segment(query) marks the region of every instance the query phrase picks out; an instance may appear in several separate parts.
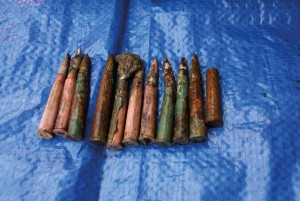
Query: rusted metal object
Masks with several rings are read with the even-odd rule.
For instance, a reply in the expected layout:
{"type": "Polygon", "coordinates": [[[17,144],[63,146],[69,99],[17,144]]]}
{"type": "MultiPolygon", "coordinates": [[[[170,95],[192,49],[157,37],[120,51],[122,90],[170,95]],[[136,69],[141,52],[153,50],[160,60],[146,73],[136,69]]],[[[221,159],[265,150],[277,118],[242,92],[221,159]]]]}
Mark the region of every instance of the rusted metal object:
{"type": "Polygon", "coordinates": [[[165,57],[163,65],[164,83],[164,93],[161,111],[160,118],[157,135],[156,139],[156,143],[161,146],[167,146],[171,145],[171,141],[172,137],[174,121],[174,112],[175,106],[176,92],[175,79],[172,70],[171,66],[168,60],[165,57]]]}
{"type": "Polygon", "coordinates": [[[132,89],[131,89],[126,120],[125,126],[124,137],[122,143],[126,146],[138,146],[138,141],[140,125],[141,113],[142,107],[143,93],[143,84],[144,70],[143,65],[140,70],[135,73],[133,80],[132,89]]]}
{"type": "Polygon", "coordinates": [[[190,111],[190,136],[189,138],[191,142],[201,142],[207,139],[206,129],[204,117],[204,110],[203,91],[202,78],[200,70],[200,66],[198,58],[196,54],[194,54],[191,63],[190,85],[189,91],[190,111]]]}
{"type": "Polygon", "coordinates": [[[72,103],[70,120],[69,124],[68,133],[66,136],[68,139],[76,141],[82,140],[84,135],[84,126],[86,114],[86,112],[89,96],[89,88],[90,72],[90,68],[91,62],[89,56],[86,54],[82,60],[80,64],[80,67],[76,84],[74,97],[72,103]]]}
{"type": "Polygon", "coordinates": [[[56,121],[54,130],[53,131],[54,134],[60,136],[64,136],[67,134],[68,130],[69,119],[71,110],[72,102],[75,90],[75,88],[77,77],[78,72],[81,59],[81,50],[79,47],[75,55],[71,60],[68,74],[64,86],[60,104],[56,121]]]}
{"type": "Polygon", "coordinates": [[[143,107],[142,111],[141,122],[141,127],[140,132],[139,141],[145,145],[149,143],[151,143],[155,142],[155,138],[156,118],[157,96],[157,90],[158,68],[158,63],[156,58],[154,58],[151,65],[146,83],[144,95],[143,107]]]}
{"type": "Polygon", "coordinates": [[[49,139],[53,138],[53,134],[52,132],[55,125],[55,123],[60,102],[64,84],[65,80],[66,79],[70,61],[70,56],[67,54],[64,58],[61,64],[57,75],[54,83],[53,84],[45,109],[40,123],[37,133],[40,137],[47,139],[49,139]]]}
{"type": "Polygon", "coordinates": [[[178,77],[177,93],[176,97],[175,114],[175,124],[174,131],[173,142],[177,144],[186,144],[189,142],[188,131],[189,104],[189,91],[188,66],[187,68],[186,58],[182,57],[179,68],[178,77]]]}
{"type": "Polygon", "coordinates": [[[112,98],[113,90],[115,66],[115,63],[113,55],[109,55],[109,56],[106,62],[99,90],[94,118],[93,125],[92,133],[90,137],[90,142],[97,144],[106,144],[107,140],[109,123],[111,115],[112,98]]]}
{"type": "Polygon", "coordinates": [[[219,83],[219,74],[217,69],[215,68],[208,68],[206,72],[206,118],[205,122],[208,127],[217,127],[221,125],[222,125],[221,106],[220,92],[219,83]]]}
{"type": "Polygon", "coordinates": [[[131,53],[124,53],[126,54],[116,56],[116,60],[118,64],[118,83],[116,91],[113,109],[112,116],[110,123],[109,133],[108,136],[107,147],[113,149],[117,150],[121,150],[123,147],[122,143],[124,131],[125,121],[127,109],[127,105],[128,79],[130,76],[134,74],[142,68],[142,64],[139,56],[131,53]]]}

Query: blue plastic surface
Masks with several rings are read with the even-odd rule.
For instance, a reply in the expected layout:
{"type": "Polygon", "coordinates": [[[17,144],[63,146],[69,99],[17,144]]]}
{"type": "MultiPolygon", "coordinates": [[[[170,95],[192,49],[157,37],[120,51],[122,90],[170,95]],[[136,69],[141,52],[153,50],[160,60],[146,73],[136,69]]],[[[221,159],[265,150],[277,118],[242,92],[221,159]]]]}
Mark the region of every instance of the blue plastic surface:
{"type": "Polygon", "coordinates": [[[251,0],[235,2],[230,0],[214,1],[181,0],[175,1],[144,0],[74,1],[13,0],[2,1],[0,9],[0,42],[1,46],[0,63],[0,201],[29,200],[167,200],[197,200],[294,201],[300,200],[300,56],[300,2],[296,0],[283,1],[251,0]],[[108,150],[104,147],[94,145],[88,142],[91,131],[95,105],[104,64],[109,53],[118,54],[123,53],[127,50],[140,55],[144,61],[147,74],[152,57],[156,56],[160,64],[159,94],[161,107],[163,88],[161,65],[164,57],[168,58],[176,75],[181,56],[185,56],[189,62],[195,51],[199,56],[204,77],[206,68],[218,67],[221,77],[222,99],[224,125],[220,128],[208,130],[209,141],[205,143],[161,148],[154,145],[134,148],[125,148],[122,152],[108,150]],[[39,139],[36,133],[51,87],[62,59],[66,53],[74,54],[77,47],[81,47],[83,51],[91,56],[92,61],[90,102],[86,124],[86,136],[83,142],[75,142],[57,137],[52,140],[39,139]]]}

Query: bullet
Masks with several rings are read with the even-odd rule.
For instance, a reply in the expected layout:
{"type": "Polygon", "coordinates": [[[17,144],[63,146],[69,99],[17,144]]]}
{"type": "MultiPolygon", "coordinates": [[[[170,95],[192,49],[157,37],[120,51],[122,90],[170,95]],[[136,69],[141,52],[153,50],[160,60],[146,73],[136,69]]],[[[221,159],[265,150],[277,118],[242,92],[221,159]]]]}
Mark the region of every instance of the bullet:
{"type": "Polygon", "coordinates": [[[173,142],[177,144],[186,144],[189,142],[188,133],[188,128],[189,122],[188,124],[189,110],[189,88],[188,69],[186,59],[182,57],[179,68],[178,77],[177,93],[176,97],[175,114],[175,124],[174,131],[173,142]]]}
{"type": "Polygon", "coordinates": [[[142,99],[143,94],[142,94],[144,70],[143,65],[141,69],[135,73],[133,80],[132,89],[131,89],[129,101],[127,113],[125,126],[124,137],[122,143],[126,146],[138,146],[138,140],[140,124],[140,119],[142,107],[142,99]]]}
{"type": "Polygon", "coordinates": [[[124,53],[126,54],[116,56],[116,60],[118,64],[118,83],[116,91],[112,115],[110,123],[107,145],[107,147],[112,149],[119,150],[123,149],[122,140],[123,140],[125,121],[126,117],[127,107],[128,99],[127,101],[128,83],[128,78],[130,77],[142,68],[142,64],[139,56],[131,53],[124,53]]]}
{"type": "Polygon", "coordinates": [[[53,138],[53,134],[52,132],[55,125],[55,123],[60,102],[64,84],[65,80],[67,76],[67,72],[69,67],[70,60],[70,56],[67,54],[64,58],[61,64],[57,75],[52,87],[42,118],[38,129],[37,134],[38,135],[43,138],[48,139],[49,139],[53,138]]]}
{"type": "Polygon", "coordinates": [[[202,78],[200,70],[200,66],[198,58],[196,54],[194,54],[191,63],[190,85],[189,91],[190,111],[190,136],[189,138],[191,142],[201,142],[207,139],[206,129],[204,117],[204,110],[203,91],[202,78]]]}
{"type": "Polygon", "coordinates": [[[53,132],[55,135],[61,136],[65,136],[67,134],[70,115],[72,102],[74,94],[77,77],[78,72],[81,59],[81,50],[79,47],[74,57],[71,60],[68,74],[66,79],[65,82],[61,99],[57,117],[55,125],[55,129],[54,127],[53,132]]]}
{"type": "Polygon", "coordinates": [[[206,126],[211,127],[217,127],[221,125],[222,124],[221,107],[220,93],[219,82],[219,74],[217,69],[215,68],[208,68],[206,72],[206,118],[205,123],[206,121],[206,126]]]}
{"type": "Polygon", "coordinates": [[[175,79],[172,70],[171,66],[168,60],[165,57],[163,65],[164,85],[164,93],[161,111],[160,118],[157,135],[156,142],[158,145],[163,146],[167,146],[171,145],[171,139],[172,139],[174,115],[176,92],[175,79]]]}
{"type": "Polygon", "coordinates": [[[141,128],[140,132],[139,141],[145,145],[149,143],[151,143],[155,142],[155,138],[156,118],[157,96],[157,90],[158,68],[158,63],[156,58],[154,58],[152,62],[146,82],[143,105],[141,120],[141,128]]]}
{"type": "Polygon", "coordinates": [[[104,70],[99,90],[94,117],[92,133],[90,137],[90,142],[97,144],[106,144],[108,134],[109,120],[110,122],[111,112],[113,87],[114,81],[115,63],[113,55],[109,55],[109,56],[105,64],[104,70]]]}
{"type": "Polygon", "coordinates": [[[66,136],[69,140],[79,141],[83,139],[84,129],[84,127],[86,112],[89,96],[89,84],[90,76],[89,74],[91,62],[89,56],[86,54],[82,60],[80,64],[77,81],[76,83],[75,92],[72,103],[70,119],[69,124],[68,133],[66,136]]]}

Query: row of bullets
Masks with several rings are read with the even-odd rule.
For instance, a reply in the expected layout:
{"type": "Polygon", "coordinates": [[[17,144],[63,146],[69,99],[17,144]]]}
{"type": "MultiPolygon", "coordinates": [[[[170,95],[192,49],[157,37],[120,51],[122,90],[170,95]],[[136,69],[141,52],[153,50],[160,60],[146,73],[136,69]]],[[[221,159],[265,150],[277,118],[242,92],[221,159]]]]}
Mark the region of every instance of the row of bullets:
{"type": "MultiPolygon", "coordinates": [[[[207,140],[206,127],[216,127],[222,124],[218,69],[210,67],[206,72],[206,117],[204,117],[204,103],[202,79],[198,57],[194,55],[191,62],[191,72],[189,77],[187,63],[184,57],[180,61],[177,90],[174,75],[169,60],[163,59],[164,93],[158,128],[156,133],[156,125],[158,74],[158,59],[153,59],[145,85],[144,94],[143,87],[144,67],[139,56],[131,53],[115,56],[109,55],[105,65],[99,90],[90,142],[97,144],[103,144],[112,149],[121,150],[124,146],[137,146],[140,142],[145,145],[154,142],[162,146],[169,146],[173,142],[179,144],[186,144],[190,142],[201,142],[207,140]],[[114,94],[115,81],[114,76],[117,70],[117,86],[114,94]],[[132,80],[132,86],[128,100],[129,85],[132,80]]],[[[80,79],[81,69],[76,83],[76,75],[70,74],[70,69],[63,90],[62,88],[66,75],[67,58],[65,58],[61,66],[56,80],[51,91],[41,122],[38,133],[42,138],[52,138],[54,134],[67,137],[72,140],[81,140],[83,136],[83,131],[85,118],[84,114],[88,99],[88,73],[84,74],[84,79],[80,79]],[[61,99],[60,104],[56,100],[61,99]]],[[[79,69],[73,66],[79,66],[78,51],[71,63],[70,68],[79,69]]],[[[85,57],[81,62],[80,68],[90,62],[84,62],[85,57]]]]}
{"type": "Polygon", "coordinates": [[[78,48],[74,57],[70,60],[69,53],[65,56],[61,64],[57,75],[52,87],[40,124],[37,133],[40,137],[48,139],[53,138],[53,134],[66,137],[72,140],[80,140],[83,138],[85,113],[89,97],[89,90],[90,68],[91,62],[89,57],[87,54],[81,59],[81,49],[78,48]]]}

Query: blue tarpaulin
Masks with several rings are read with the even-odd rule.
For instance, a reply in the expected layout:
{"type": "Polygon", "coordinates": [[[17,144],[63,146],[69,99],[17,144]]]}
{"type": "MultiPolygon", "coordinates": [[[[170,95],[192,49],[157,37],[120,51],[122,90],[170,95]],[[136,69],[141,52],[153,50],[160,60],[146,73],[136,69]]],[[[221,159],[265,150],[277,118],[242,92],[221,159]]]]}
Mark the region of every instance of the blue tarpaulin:
{"type": "Polygon", "coordinates": [[[0,63],[0,200],[6,201],[25,200],[152,200],[195,200],[296,201],[300,201],[300,103],[300,2],[296,0],[279,1],[255,0],[238,1],[182,0],[175,1],[159,0],[116,0],[104,1],[92,0],[88,1],[70,0],[12,0],[1,2],[0,13],[0,63]],[[158,113],[160,111],[163,91],[162,64],[164,57],[168,57],[177,78],[180,57],[185,56],[189,64],[194,53],[198,53],[204,78],[206,69],[210,67],[218,67],[221,76],[222,102],[224,126],[208,130],[209,140],[205,143],[182,146],[176,145],[164,148],[155,145],[126,148],[122,151],[112,151],[102,146],[92,145],[89,141],[97,96],[105,61],[110,53],[121,54],[127,51],[140,55],[144,62],[147,75],[152,58],[156,56],[160,64],[158,113]],[[84,140],[80,142],[69,141],[59,137],[49,140],[39,138],[36,133],[49,94],[61,61],[66,53],[74,54],[77,47],[81,47],[84,53],[89,53],[92,61],[90,95],[84,140]]]}

